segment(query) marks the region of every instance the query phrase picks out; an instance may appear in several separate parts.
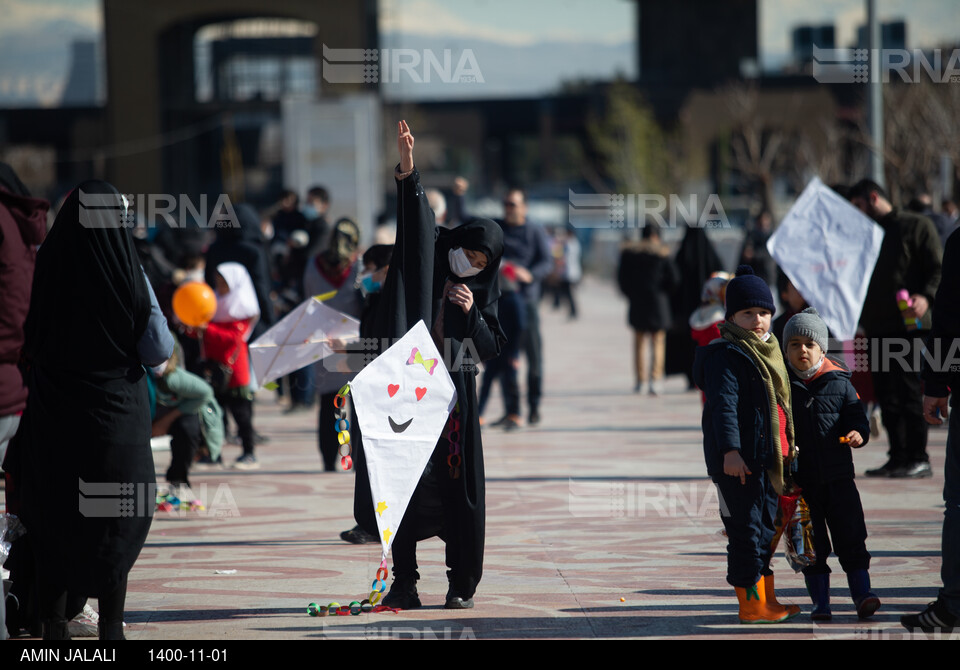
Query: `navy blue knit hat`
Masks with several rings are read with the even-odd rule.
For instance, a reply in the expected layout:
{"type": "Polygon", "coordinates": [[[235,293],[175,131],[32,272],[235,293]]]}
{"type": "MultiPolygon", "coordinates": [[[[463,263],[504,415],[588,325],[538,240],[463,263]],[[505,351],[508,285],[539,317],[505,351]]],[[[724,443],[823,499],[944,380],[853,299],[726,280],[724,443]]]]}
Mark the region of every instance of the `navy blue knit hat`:
{"type": "Polygon", "coordinates": [[[736,271],[735,277],[727,284],[725,298],[725,319],[731,318],[736,312],[754,307],[770,310],[772,316],[776,312],[772,294],[767,284],[760,278],[755,275],[752,267],[748,265],[740,265],[736,271]]]}

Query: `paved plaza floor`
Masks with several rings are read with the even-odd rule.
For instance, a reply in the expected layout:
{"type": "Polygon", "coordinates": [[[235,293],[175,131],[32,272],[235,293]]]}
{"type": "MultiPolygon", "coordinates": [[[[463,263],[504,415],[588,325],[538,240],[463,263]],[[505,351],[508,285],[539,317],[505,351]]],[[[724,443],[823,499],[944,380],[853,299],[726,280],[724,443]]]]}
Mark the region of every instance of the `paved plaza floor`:
{"type": "MultiPolygon", "coordinates": [[[[884,606],[869,622],[858,621],[834,556],[833,623],[814,624],[802,577],[791,570],[780,552],[774,563],[781,600],[799,604],[805,613],[785,624],[754,627],[738,624],[735,592],[725,583],[725,549],[715,489],[704,474],[698,393],[686,390],[685,380],[670,378],[661,397],[633,394],[632,334],[626,323],[626,305],[610,284],[590,279],[578,288],[580,318],[574,321],[545,304],[542,309],[546,389],[540,425],[508,433],[493,427],[483,428],[487,486],[487,525],[484,575],[471,610],[443,610],[446,582],[442,542],[434,539],[419,545],[421,610],[316,619],[306,615],[307,603],[348,602],[365,598],[379,562],[379,545],[347,545],[338,534],[352,526],[353,473],[323,473],[318,453],[316,412],[285,415],[271,393],[261,392],[256,402],[255,426],[271,440],[257,450],[262,469],[199,471],[192,475],[194,489],[209,507],[205,512],[157,514],[146,545],[130,576],[127,604],[127,638],[145,640],[243,640],[425,638],[482,639],[761,639],[904,638],[897,618],[935,599],[939,568],[945,429],[930,430],[930,453],[935,477],[923,480],[857,480],[866,513],[873,584],[884,606]]],[[[858,474],[885,461],[886,442],[882,437],[855,454],[858,474]]],[[[170,452],[156,451],[158,478],[165,471],[170,452]]],[[[499,418],[502,400],[493,397],[486,419],[499,418]]],[[[227,462],[237,459],[239,446],[225,447],[227,462]]]]}

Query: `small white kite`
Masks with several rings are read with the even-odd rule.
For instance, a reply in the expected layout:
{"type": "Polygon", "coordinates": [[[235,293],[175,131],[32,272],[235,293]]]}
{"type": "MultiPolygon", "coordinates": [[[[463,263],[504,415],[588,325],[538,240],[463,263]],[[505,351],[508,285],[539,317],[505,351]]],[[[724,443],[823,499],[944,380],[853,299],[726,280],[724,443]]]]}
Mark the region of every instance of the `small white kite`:
{"type": "Polygon", "coordinates": [[[336,339],[346,342],[357,340],[359,336],[359,321],[353,317],[343,314],[324,304],[320,298],[326,296],[315,296],[303,302],[257,339],[248,346],[256,379],[261,387],[289,373],[309,365],[335,353],[329,344],[329,340],[336,339]]]}
{"type": "Polygon", "coordinates": [[[869,284],[884,235],[883,229],[838,194],[814,177],[768,241],[767,247],[771,254],[809,305],[815,307],[833,334],[843,342],[854,339],[869,284]]]}

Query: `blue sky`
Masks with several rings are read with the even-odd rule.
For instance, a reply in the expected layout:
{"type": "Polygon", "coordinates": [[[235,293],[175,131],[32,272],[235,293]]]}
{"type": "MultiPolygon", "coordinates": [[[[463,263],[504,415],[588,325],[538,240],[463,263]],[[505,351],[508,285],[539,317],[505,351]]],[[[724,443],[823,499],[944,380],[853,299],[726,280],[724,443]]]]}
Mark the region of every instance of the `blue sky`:
{"type": "MultiPolygon", "coordinates": [[[[380,21],[385,47],[416,47],[423,43],[456,49],[504,47],[500,58],[488,57],[486,66],[478,53],[477,60],[488,84],[483,89],[482,95],[532,95],[555,89],[561,80],[581,77],[610,78],[617,71],[634,74],[634,36],[636,4],[630,0],[380,0],[380,21]],[[561,45],[569,45],[575,57],[559,58],[551,56],[561,45]]],[[[97,37],[103,29],[100,0],[0,0],[0,105],[56,105],[67,72],[69,41],[76,37],[97,37]]],[[[840,46],[849,44],[865,17],[865,0],[759,0],[761,65],[777,67],[789,53],[791,28],[798,23],[835,23],[840,46]]],[[[955,42],[960,19],[960,3],[956,0],[878,0],[882,20],[908,19],[908,47],[928,47],[955,42]]],[[[683,29],[677,26],[678,38],[683,40],[683,29]]]]}

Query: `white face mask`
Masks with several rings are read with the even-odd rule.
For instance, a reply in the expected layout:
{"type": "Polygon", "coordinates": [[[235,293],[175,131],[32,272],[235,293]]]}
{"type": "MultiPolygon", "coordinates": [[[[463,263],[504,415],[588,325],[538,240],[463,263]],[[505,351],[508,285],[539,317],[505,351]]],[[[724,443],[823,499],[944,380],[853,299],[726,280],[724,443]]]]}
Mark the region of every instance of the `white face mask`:
{"type": "Polygon", "coordinates": [[[465,278],[474,276],[480,273],[482,269],[473,266],[461,247],[456,249],[451,249],[448,253],[448,260],[452,272],[459,277],[465,278]]]}

